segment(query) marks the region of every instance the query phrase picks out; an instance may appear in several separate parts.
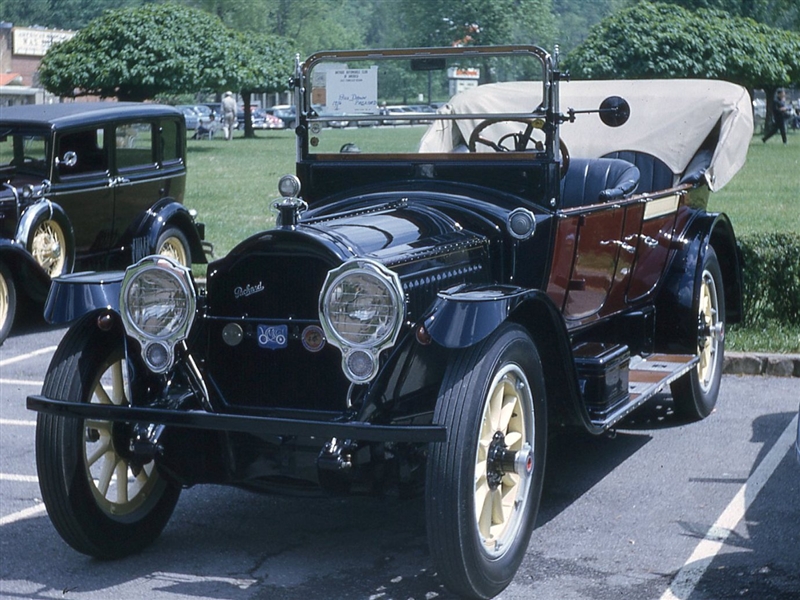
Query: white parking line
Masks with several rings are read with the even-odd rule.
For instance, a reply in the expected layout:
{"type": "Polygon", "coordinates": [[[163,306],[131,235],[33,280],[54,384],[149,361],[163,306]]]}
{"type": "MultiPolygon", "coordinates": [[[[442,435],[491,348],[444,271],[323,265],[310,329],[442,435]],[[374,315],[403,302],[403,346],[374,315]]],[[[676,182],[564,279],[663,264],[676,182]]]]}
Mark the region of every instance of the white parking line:
{"type": "Polygon", "coordinates": [[[28,359],[37,356],[48,353],[52,353],[56,350],[57,346],[50,346],[22,355],[17,356],[3,360],[0,360],[0,367],[1,367],[28,359]]]}
{"type": "Polygon", "coordinates": [[[743,518],[756,497],[786,455],[792,449],[797,433],[797,416],[795,416],[774,445],[735,496],[717,520],[709,529],[705,536],[673,580],[668,590],[662,595],[660,600],[675,600],[689,598],[712,561],[722,548],[727,538],[743,518]]]}
{"type": "Polygon", "coordinates": [[[23,380],[7,379],[0,378],[0,385],[29,385],[39,387],[43,386],[43,382],[41,381],[23,380]]]}
{"type": "Polygon", "coordinates": [[[23,426],[36,426],[36,420],[22,420],[4,419],[0,419],[0,425],[23,426]]]}
{"type": "Polygon", "coordinates": [[[0,481],[9,481],[27,483],[38,483],[38,477],[34,476],[9,474],[0,473],[0,481]]]}
{"type": "Polygon", "coordinates": [[[34,517],[46,511],[45,504],[38,504],[38,505],[25,509],[4,517],[0,517],[0,526],[9,524],[28,518],[34,517]]]}

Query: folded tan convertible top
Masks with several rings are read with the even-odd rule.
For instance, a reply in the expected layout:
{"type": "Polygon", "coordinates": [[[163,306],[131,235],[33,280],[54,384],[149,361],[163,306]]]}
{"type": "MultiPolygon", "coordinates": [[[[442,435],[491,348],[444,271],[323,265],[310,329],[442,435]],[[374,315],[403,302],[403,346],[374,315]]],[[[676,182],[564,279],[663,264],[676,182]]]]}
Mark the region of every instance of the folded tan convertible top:
{"type": "MultiPolygon", "coordinates": [[[[616,129],[604,125],[596,114],[578,114],[574,123],[564,123],[561,128],[561,137],[573,157],[596,158],[611,152],[628,150],[642,152],[658,157],[677,175],[682,174],[694,155],[719,122],[719,138],[710,166],[705,175],[709,188],[714,191],[722,188],[744,164],[753,129],[752,105],[746,88],[728,82],[713,80],[612,80],[607,81],[574,81],[561,84],[561,112],[566,114],[569,108],[577,110],[595,109],[607,96],[621,96],[629,102],[631,115],[628,122],[616,129]]],[[[513,82],[478,86],[455,96],[442,110],[454,114],[531,112],[541,103],[542,87],[541,82],[513,82]]],[[[466,141],[479,120],[459,120],[455,121],[435,121],[424,136],[420,148],[420,152],[452,152],[460,139],[466,141]]],[[[511,123],[508,129],[520,127],[511,123]]]]}

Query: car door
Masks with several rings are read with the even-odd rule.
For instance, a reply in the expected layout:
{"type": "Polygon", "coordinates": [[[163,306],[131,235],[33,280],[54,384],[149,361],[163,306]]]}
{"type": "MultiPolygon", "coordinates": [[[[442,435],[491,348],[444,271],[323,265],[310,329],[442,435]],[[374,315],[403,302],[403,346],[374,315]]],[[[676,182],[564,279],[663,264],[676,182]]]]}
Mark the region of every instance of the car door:
{"type": "Polygon", "coordinates": [[[103,254],[111,244],[114,212],[114,193],[110,185],[108,140],[102,127],[92,126],[79,129],[58,132],[55,141],[55,164],[51,192],[48,197],[65,209],[74,233],[76,256],[77,261],[91,260],[103,254]]]}
{"type": "MultiPolygon", "coordinates": [[[[165,128],[169,128],[168,122],[163,128],[159,120],[137,120],[115,124],[113,130],[114,161],[113,165],[115,201],[115,208],[113,232],[114,247],[120,250],[125,243],[132,244],[132,255],[126,258],[131,262],[149,253],[145,239],[136,236],[141,235],[140,226],[149,209],[161,199],[175,194],[176,190],[172,184],[176,172],[168,166],[173,163],[168,158],[175,154],[177,141],[173,131],[169,144],[165,140],[165,128]],[[163,162],[161,154],[166,154],[167,160],[163,162]],[[162,168],[162,162],[168,163],[166,168],[162,168]]],[[[182,188],[180,188],[178,201],[182,201],[182,188]]]]}

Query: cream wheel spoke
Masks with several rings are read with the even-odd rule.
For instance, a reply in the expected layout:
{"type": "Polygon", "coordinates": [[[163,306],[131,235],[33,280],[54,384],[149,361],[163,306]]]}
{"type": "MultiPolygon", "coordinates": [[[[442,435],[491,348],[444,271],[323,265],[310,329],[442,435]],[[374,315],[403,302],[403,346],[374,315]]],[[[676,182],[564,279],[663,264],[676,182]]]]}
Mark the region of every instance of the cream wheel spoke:
{"type": "Polygon", "coordinates": [[[123,362],[119,361],[112,365],[112,396],[111,401],[116,405],[120,405],[125,403],[125,395],[123,373],[122,368],[123,362]]]}
{"type": "Polygon", "coordinates": [[[103,497],[107,495],[112,478],[118,461],[118,457],[114,451],[110,450],[104,454],[104,458],[98,478],[97,487],[103,497]]]}
{"type": "Polygon", "coordinates": [[[111,443],[110,436],[101,437],[100,443],[99,441],[96,447],[86,458],[87,467],[91,467],[108,452],[111,451],[111,443]]]}
{"type": "Polygon", "coordinates": [[[127,476],[128,472],[127,463],[121,459],[117,464],[115,471],[116,473],[117,502],[120,504],[124,504],[128,502],[128,478],[127,476]]]}

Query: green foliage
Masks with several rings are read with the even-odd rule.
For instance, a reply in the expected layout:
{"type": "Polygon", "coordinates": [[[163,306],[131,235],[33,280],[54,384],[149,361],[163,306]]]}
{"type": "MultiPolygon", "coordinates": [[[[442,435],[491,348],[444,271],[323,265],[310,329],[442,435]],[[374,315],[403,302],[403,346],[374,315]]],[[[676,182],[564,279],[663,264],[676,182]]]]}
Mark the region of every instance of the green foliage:
{"type": "Polygon", "coordinates": [[[509,44],[518,43],[549,45],[555,37],[554,19],[550,0],[496,0],[489,2],[481,0],[400,0],[396,3],[398,24],[391,42],[393,47],[509,44]]]}
{"type": "Polygon", "coordinates": [[[742,254],[743,264],[745,324],[749,326],[763,326],[773,321],[786,325],[800,325],[800,233],[774,232],[741,236],[738,241],[742,254]]]}
{"type": "Polygon", "coordinates": [[[152,98],[161,93],[194,92],[201,89],[219,89],[237,87],[241,77],[236,56],[237,47],[232,41],[236,36],[216,18],[197,10],[166,4],[110,11],[92,22],[72,39],[52,47],[42,61],[39,72],[40,81],[47,90],[60,96],[93,95],[138,101],[152,98]]]}
{"type": "Polygon", "coordinates": [[[712,78],[728,80],[749,88],[774,87],[800,80],[800,35],[784,30],[772,28],[750,19],[730,16],[722,11],[703,9],[692,12],[671,4],[643,2],[630,9],[619,11],[593,28],[585,42],[568,55],[566,63],[573,77],[589,79],[640,78],[712,78]]]}

